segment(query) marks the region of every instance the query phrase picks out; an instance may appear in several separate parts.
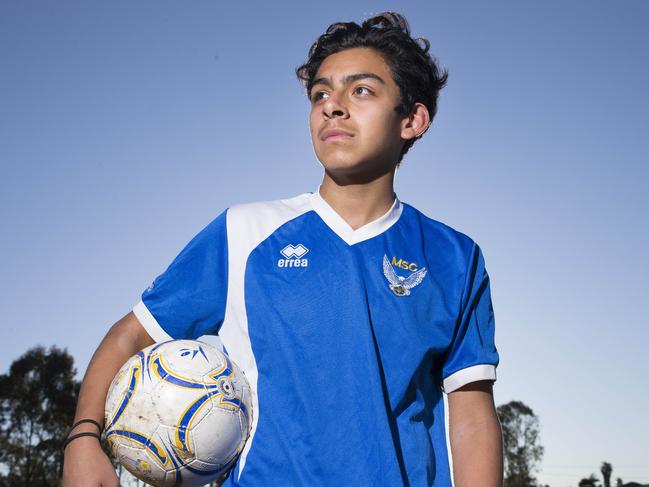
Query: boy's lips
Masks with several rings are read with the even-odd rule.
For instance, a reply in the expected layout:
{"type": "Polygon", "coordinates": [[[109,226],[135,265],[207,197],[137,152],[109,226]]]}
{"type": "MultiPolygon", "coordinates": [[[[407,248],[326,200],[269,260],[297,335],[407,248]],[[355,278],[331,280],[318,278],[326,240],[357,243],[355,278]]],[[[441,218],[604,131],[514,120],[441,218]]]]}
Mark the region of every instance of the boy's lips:
{"type": "Polygon", "coordinates": [[[341,140],[353,137],[354,135],[347,131],[339,129],[333,128],[331,129],[327,129],[322,132],[320,137],[322,141],[333,140],[341,140]]]}

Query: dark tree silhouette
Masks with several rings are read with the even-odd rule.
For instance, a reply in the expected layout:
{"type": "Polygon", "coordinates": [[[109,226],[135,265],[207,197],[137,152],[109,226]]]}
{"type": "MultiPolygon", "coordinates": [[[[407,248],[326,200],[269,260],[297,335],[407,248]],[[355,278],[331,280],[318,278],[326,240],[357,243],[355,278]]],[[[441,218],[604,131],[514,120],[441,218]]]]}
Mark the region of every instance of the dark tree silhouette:
{"type": "Polygon", "coordinates": [[[600,470],[602,474],[604,482],[604,487],[611,487],[610,481],[612,472],[612,466],[610,463],[606,462],[602,462],[602,464],[600,470]]]}
{"type": "Polygon", "coordinates": [[[28,351],[12,363],[9,373],[0,375],[0,466],[0,486],[58,486],[62,471],[63,453],[61,447],[73,419],[79,384],[74,378],[73,358],[65,351],[53,346],[47,351],[40,346],[28,351]]]}
{"type": "Polygon", "coordinates": [[[498,406],[497,411],[502,426],[503,434],[505,487],[527,487],[533,485],[536,480],[533,474],[542,458],[544,449],[540,444],[540,431],[538,418],[530,407],[519,401],[512,401],[506,404],[498,406]]]}
{"type": "Polygon", "coordinates": [[[595,475],[596,474],[591,474],[589,478],[584,478],[579,482],[578,486],[581,487],[599,487],[599,481],[595,475]]]}

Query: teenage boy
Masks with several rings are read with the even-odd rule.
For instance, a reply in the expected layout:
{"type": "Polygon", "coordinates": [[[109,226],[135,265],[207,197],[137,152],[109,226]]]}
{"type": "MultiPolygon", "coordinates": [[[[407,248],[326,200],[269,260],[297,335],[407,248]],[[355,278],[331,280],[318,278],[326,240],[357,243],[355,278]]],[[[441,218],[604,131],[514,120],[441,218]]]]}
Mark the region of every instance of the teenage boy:
{"type": "MultiPolygon", "coordinates": [[[[404,17],[387,12],[362,23],[335,23],[312,45],[307,63],[296,70],[311,100],[310,127],[314,150],[325,171],[319,190],[284,200],[233,206],[202,230],[143,294],[140,303],[110,330],[93,357],[82,385],[75,420],[90,419],[101,423],[107,387],[118,368],[135,352],[155,342],[218,333],[232,359],[244,370],[253,390],[253,420],[250,438],[225,485],[258,486],[326,486],[330,485],[395,486],[451,486],[443,391],[448,394],[449,435],[455,487],[498,486],[503,482],[501,434],[491,391],[498,357],[493,341],[494,329],[488,277],[479,247],[468,237],[427,217],[397,199],[392,188],[396,169],[406,151],[428,128],[436,111],[437,94],[447,80],[428,53],[428,41],[411,38],[404,17]]],[[[116,485],[115,475],[96,438],[87,435],[70,442],[65,451],[64,486],[116,485]]],[[[97,429],[88,421],[74,428],[73,434],[97,429]]]]}

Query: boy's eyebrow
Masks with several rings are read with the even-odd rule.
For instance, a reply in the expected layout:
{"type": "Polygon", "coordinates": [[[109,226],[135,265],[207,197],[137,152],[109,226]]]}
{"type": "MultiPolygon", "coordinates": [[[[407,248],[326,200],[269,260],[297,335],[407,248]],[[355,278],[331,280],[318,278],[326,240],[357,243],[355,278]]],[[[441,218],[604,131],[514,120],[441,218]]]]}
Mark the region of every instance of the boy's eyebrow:
{"type": "MultiPolygon", "coordinates": [[[[384,79],[374,73],[368,72],[364,72],[362,73],[351,74],[346,76],[342,78],[342,84],[345,85],[363,79],[367,79],[367,78],[376,80],[383,84],[386,84],[384,79]]],[[[322,77],[314,80],[310,85],[313,86],[320,84],[330,87],[332,87],[332,82],[331,78],[326,78],[322,77]]]]}

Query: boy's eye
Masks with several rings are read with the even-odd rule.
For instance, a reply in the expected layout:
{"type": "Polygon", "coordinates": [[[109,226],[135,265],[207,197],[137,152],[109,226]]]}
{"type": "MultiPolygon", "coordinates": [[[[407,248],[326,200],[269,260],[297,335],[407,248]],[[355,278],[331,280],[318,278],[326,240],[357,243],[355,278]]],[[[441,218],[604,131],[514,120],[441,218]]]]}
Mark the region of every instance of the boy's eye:
{"type": "Polygon", "coordinates": [[[364,95],[372,94],[372,91],[368,88],[364,86],[359,86],[355,88],[354,91],[355,94],[364,95]]]}
{"type": "Polygon", "coordinates": [[[312,95],[312,101],[314,102],[318,101],[322,99],[327,95],[326,92],[322,91],[318,92],[317,92],[312,95]]]}

